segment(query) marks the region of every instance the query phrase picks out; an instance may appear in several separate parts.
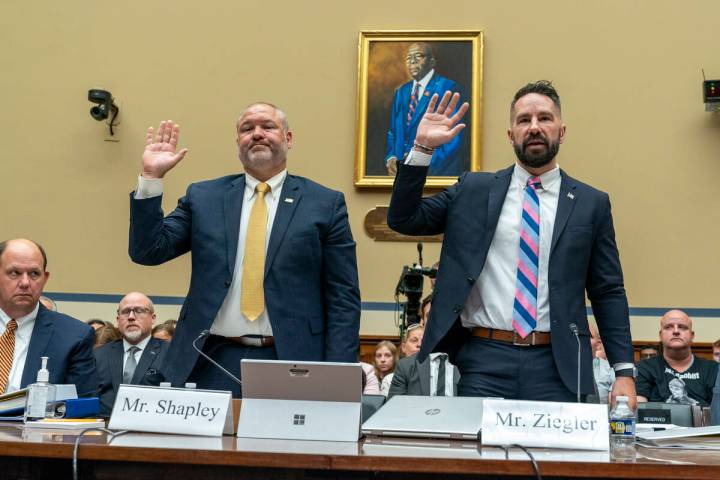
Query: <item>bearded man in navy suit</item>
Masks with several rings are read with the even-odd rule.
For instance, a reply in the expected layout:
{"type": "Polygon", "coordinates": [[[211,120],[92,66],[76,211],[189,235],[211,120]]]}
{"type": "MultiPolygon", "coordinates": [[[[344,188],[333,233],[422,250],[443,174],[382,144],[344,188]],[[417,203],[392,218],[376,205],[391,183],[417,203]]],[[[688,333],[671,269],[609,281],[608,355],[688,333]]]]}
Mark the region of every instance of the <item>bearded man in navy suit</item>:
{"type": "Polygon", "coordinates": [[[98,381],[93,354],[94,330],[82,322],[67,315],[49,310],[38,301],[49,276],[47,269],[47,255],[40,245],[30,240],[16,239],[0,242],[0,336],[0,393],[15,391],[36,382],[38,371],[41,367],[41,357],[48,357],[49,382],[55,384],[75,384],[78,396],[96,396],[98,387],[98,381]]]}
{"type": "MultiPolygon", "coordinates": [[[[436,60],[431,46],[427,42],[412,43],[407,51],[406,60],[408,71],[412,79],[399,87],[394,94],[390,119],[390,125],[387,135],[385,162],[390,175],[396,175],[398,160],[402,162],[412,148],[418,126],[430,99],[435,94],[442,94],[446,91],[461,91],[462,87],[456,82],[440,75],[435,70],[436,60]]],[[[441,176],[458,176],[469,168],[464,163],[463,152],[464,132],[460,132],[451,140],[437,148],[430,163],[428,175],[441,176]]]]}
{"type": "Polygon", "coordinates": [[[157,132],[149,129],[137,191],[131,193],[129,254],[135,262],[146,265],[160,264],[192,251],[192,275],[189,288],[165,362],[165,378],[177,387],[187,381],[196,382],[198,387],[231,390],[236,397],[241,395],[240,386],[197,354],[194,343],[207,354],[237,376],[242,358],[355,362],[358,353],[360,305],[355,247],[343,194],[287,172],[287,152],[292,146],[293,136],[283,111],[271,104],[256,102],[245,109],[236,124],[238,155],[246,173],[227,176],[190,185],[174,211],[164,218],[161,208],[162,178],[187,154],[187,149],[177,150],[179,126],[170,121],[162,122],[157,132]]]}
{"type": "Polygon", "coordinates": [[[589,298],[606,352],[617,378],[611,396],[628,395],[634,408],[636,398],[629,314],[608,195],[574,179],[559,169],[555,157],[565,136],[559,96],[550,82],[540,81],[523,86],[512,100],[508,137],[519,162],[497,173],[467,173],[446,191],[425,199],[421,198],[429,161],[437,147],[453,139],[465,126],[459,122],[468,108],[467,102],[457,109],[459,95],[447,91],[440,101],[434,96],[417,131],[416,144],[396,177],[387,223],[400,233],[415,235],[445,234],[432,307],[418,359],[422,361],[431,351],[447,352],[461,371],[459,394],[536,400],[569,401],[594,393],[592,361],[585,297],[589,298]]]}

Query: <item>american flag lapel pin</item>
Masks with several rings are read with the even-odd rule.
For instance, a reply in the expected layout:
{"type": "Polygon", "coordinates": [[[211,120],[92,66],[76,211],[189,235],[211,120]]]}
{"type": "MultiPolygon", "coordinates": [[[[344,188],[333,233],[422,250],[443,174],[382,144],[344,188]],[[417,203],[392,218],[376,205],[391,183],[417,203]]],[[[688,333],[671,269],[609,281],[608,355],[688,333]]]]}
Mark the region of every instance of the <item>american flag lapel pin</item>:
{"type": "Polygon", "coordinates": [[[292,198],[284,198],[284,202],[289,203],[293,203],[294,201],[294,199],[292,198]]]}

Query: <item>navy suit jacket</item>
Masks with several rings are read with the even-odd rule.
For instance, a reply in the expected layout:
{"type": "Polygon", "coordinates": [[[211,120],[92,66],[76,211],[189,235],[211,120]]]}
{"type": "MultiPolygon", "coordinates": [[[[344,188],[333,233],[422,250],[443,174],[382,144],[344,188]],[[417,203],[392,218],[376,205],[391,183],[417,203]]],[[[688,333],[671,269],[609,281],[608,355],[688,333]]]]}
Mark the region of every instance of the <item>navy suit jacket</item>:
{"type": "MultiPolygon", "coordinates": [[[[360,301],[354,240],[351,233],[343,194],[324,187],[308,179],[288,174],[283,186],[266,253],[264,287],[266,304],[279,358],[286,360],[337,361],[356,362],[359,345],[360,301]]],[[[175,385],[183,385],[199,357],[191,345],[202,331],[210,328],[231,284],[236,259],[240,219],[246,178],[242,174],[191,184],[173,212],[163,219],[160,196],[136,201],[131,193],[131,214],[129,252],[133,261],[145,265],[158,265],[192,250],[192,272],[189,290],[180,314],[176,331],[166,358],[165,377],[175,385]]]]}
{"type": "Polygon", "coordinates": [[[49,381],[53,384],[75,384],[79,397],[97,396],[98,380],[93,353],[94,336],[94,330],[83,322],[61,313],[50,311],[40,304],[31,337],[21,381],[21,389],[37,381],[37,371],[41,368],[41,357],[48,356],[49,381]]]}
{"type": "MultiPolygon", "coordinates": [[[[467,100],[461,86],[454,81],[435,73],[431,78],[421,98],[409,125],[407,123],[407,118],[414,81],[410,81],[402,85],[395,91],[390,118],[390,125],[387,136],[386,161],[391,157],[397,158],[401,163],[413,145],[419,123],[426,110],[431,97],[436,93],[441,97],[446,91],[457,92],[461,93],[460,105],[467,100]]],[[[464,163],[466,156],[463,151],[465,132],[464,130],[451,141],[437,148],[434,153],[431,161],[429,175],[442,176],[457,176],[470,169],[464,163]]]]}
{"type": "MultiPolygon", "coordinates": [[[[94,351],[99,379],[100,413],[103,416],[109,416],[112,411],[119,385],[123,382],[124,358],[124,348],[122,339],[101,346],[94,351]]],[[[164,378],[161,371],[164,358],[169,346],[168,342],[151,337],[137,364],[131,383],[135,385],[152,385],[157,386],[164,378]]]]}
{"type": "MultiPolygon", "coordinates": [[[[561,184],[550,252],[548,276],[552,348],[556,366],[565,385],[572,392],[577,393],[577,342],[569,327],[572,322],[578,326],[581,342],[581,394],[594,394],[592,362],[585,298],[587,292],[610,364],[633,361],[628,308],[608,195],[576,180],[561,171],[561,184]]],[[[463,175],[455,185],[434,196],[422,200],[422,193],[427,167],[401,165],[395,183],[388,215],[388,226],[399,232],[412,235],[432,235],[444,233],[444,237],[433,303],[419,355],[422,359],[431,351],[448,352],[452,358],[470,333],[461,326],[459,317],[470,291],[483,268],[512,176],[513,167],[493,173],[470,173],[463,175]]]]}

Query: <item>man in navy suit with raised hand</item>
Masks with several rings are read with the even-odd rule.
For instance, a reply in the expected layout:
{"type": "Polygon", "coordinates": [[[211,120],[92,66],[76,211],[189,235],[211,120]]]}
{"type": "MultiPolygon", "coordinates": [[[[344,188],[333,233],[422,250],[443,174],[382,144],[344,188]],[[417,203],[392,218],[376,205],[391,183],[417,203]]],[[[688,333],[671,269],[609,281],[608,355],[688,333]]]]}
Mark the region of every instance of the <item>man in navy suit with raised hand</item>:
{"type": "Polygon", "coordinates": [[[163,176],[187,154],[187,149],[177,150],[179,126],[171,121],[161,122],[158,131],[149,128],[137,190],[130,195],[131,215],[129,253],[135,262],[145,265],[157,265],[192,251],[192,274],[189,290],[178,320],[177,329],[166,358],[165,377],[176,387],[187,381],[196,382],[198,387],[231,390],[236,397],[242,393],[239,386],[193,350],[193,341],[207,354],[237,376],[242,358],[356,362],[359,343],[360,302],[355,249],[343,194],[287,172],[287,153],[294,143],[285,112],[268,103],[254,103],[243,111],[236,124],[238,156],[246,172],[191,184],[173,212],[164,218],[161,206],[163,176]]]}
{"type": "Polygon", "coordinates": [[[0,242],[0,393],[7,393],[26,387],[36,381],[38,371],[41,367],[41,357],[48,357],[49,382],[55,384],[75,384],[78,396],[96,396],[98,387],[98,381],[93,354],[94,330],[84,323],[67,315],[49,310],[39,302],[45,284],[50,276],[47,270],[47,255],[40,245],[26,238],[0,242]]]}
{"type": "Polygon", "coordinates": [[[518,159],[515,165],[495,173],[466,173],[455,185],[432,197],[421,198],[430,160],[437,148],[454,138],[465,126],[459,122],[468,108],[467,102],[457,108],[459,96],[447,91],[440,101],[435,95],[420,123],[412,152],[400,167],[395,183],[387,223],[400,233],[415,235],[431,235],[445,233],[433,301],[419,360],[423,359],[432,351],[448,352],[460,371],[459,394],[536,400],[571,401],[594,392],[592,359],[584,295],[590,300],[607,356],[617,378],[610,396],[628,395],[633,408],[636,400],[629,314],[608,195],[574,179],[559,168],[555,157],[565,136],[559,96],[550,82],[540,81],[522,87],[511,102],[508,138],[518,159]],[[578,347],[581,355],[581,372],[578,380],[578,347]]]}

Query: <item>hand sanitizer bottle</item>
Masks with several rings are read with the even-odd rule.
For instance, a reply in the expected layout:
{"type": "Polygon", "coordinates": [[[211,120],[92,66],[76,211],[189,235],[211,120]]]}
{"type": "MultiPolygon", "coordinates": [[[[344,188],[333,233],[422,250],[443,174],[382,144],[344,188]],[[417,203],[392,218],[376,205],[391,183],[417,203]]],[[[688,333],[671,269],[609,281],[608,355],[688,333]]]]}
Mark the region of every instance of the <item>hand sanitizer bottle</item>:
{"type": "Polygon", "coordinates": [[[48,357],[41,357],[42,362],[42,366],[37,375],[37,382],[28,386],[28,391],[25,412],[25,421],[37,420],[53,416],[53,402],[55,401],[56,387],[49,383],[49,372],[47,368],[48,357]]]}

